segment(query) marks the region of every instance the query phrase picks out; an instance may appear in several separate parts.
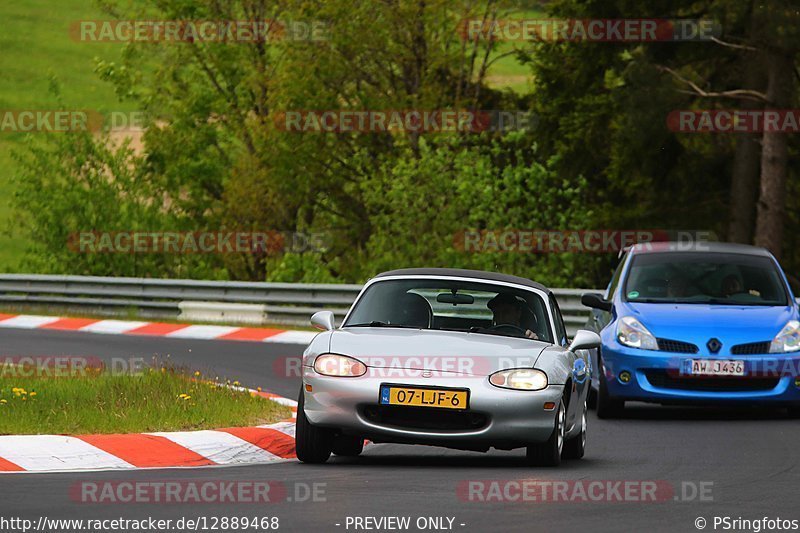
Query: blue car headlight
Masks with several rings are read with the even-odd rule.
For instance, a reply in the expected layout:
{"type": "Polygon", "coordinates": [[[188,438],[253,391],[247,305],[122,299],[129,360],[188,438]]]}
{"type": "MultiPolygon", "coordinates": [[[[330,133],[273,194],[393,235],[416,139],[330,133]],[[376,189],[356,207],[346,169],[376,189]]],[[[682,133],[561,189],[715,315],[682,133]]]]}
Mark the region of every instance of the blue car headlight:
{"type": "Polygon", "coordinates": [[[786,324],[778,334],[771,342],[769,352],[772,353],[782,353],[795,352],[800,350],[800,323],[796,320],[791,320],[786,324]]]}
{"type": "Polygon", "coordinates": [[[647,350],[659,350],[659,346],[655,338],[644,325],[635,318],[630,316],[626,316],[619,319],[617,325],[617,340],[622,344],[629,347],[647,350]]]}

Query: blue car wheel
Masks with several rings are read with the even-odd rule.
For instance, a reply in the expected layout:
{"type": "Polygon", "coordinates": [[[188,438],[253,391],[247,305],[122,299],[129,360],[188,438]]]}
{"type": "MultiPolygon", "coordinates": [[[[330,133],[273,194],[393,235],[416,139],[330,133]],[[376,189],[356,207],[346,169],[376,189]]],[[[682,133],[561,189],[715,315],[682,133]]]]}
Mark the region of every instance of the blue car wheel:
{"type": "Polygon", "coordinates": [[[625,404],[624,400],[615,399],[609,395],[605,368],[602,362],[602,355],[599,358],[599,390],[597,396],[597,416],[602,419],[606,419],[619,417],[623,413],[625,404]]]}

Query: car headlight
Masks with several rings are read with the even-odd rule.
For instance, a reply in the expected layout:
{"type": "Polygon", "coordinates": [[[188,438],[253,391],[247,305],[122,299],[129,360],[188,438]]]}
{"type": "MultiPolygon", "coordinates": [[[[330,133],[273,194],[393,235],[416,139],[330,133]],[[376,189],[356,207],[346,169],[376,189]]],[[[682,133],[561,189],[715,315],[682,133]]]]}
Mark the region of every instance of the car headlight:
{"type": "Polygon", "coordinates": [[[772,353],[781,353],[794,352],[800,350],[800,323],[796,320],[791,320],[786,324],[778,334],[771,342],[769,352],[772,353]]]}
{"type": "Polygon", "coordinates": [[[489,382],[496,387],[511,389],[535,391],[545,389],[548,385],[548,379],[546,373],[540,370],[527,368],[528,369],[513,369],[500,371],[492,374],[489,378],[489,382]]]}
{"type": "Polygon", "coordinates": [[[618,321],[617,330],[617,338],[620,343],[626,346],[648,350],[659,350],[658,344],[654,336],[648,331],[646,327],[633,317],[627,316],[622,318],[618,321]]]}
{"type": "Polygon", "coordinates": [[[334,354],[322,354],[315,359],[314,366],[314,370],[318,373],[322,375],[334,377],[358,377],[364,375],[367,370],[366,364],[354,358],[342,355],[334,354]]]}

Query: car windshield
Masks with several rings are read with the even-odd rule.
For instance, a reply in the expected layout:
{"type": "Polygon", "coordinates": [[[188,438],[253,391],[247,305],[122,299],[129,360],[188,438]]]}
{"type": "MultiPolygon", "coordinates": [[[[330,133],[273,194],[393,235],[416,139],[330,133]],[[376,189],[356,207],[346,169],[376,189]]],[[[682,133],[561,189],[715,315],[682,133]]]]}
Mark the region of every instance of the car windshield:
{"type": "Polygon", "coordinates": [[[623,297],[630,302],[665,303],[687,303],[729,305],[749,305],[782,306],[787,304],[787,293],[782,279],[774,262],[768,257],[728,253],[690,252],[672,253],[651,253],[634,256],[627,278],[623,297]]]}
{"type": "Polygon", "coordinates": [[[421,278],[380,281],[372,284],[358,301],[343,327],[391,327],[442,330],[525,338],[533,338],[552,343],[552,335],[545,301],[537,294],[531,291],[486,283],[438,279],[421,278]]]}

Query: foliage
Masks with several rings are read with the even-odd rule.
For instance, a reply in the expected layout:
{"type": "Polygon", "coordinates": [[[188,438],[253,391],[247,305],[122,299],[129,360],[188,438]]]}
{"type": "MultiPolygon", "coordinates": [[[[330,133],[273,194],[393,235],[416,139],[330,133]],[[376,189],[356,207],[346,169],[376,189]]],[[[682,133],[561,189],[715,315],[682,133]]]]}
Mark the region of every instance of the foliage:
{"type": "MultiPolygon", "coordinates": [[[[599,286],[606,284],[616,254],[469,252],[458,247],[458,235],[465,230],[652,229],[711,230],[725,237],[735,137],[678,134],[665,127],[670,110],[726,106],[688,94],[675,74],[725,87],[739,87],[743,75],[736,49],[711,43],[502,43],[461,40],[457,30],[464,18],[504,18],[509,6],[502,2],[381,2],[236,0],[231,2],[154,0],[134,5],[122,2],[103,4],[108,14],[121,19],[243,20],[264,19],[325,23],[324,40],[269,39],[259,43],[130,43],[118,59],[97,61],[97,74],[112,85],[120,98],[144,111],[148,121],[143,154],[82,134],[45,139],[20,156],[20,219],[34,243],[26,264],[40,272],[359,283],[381,270],[416,265],[480,268],[524,275],[552,285],[599,286]],[[300,253],[187,256],[141,255],[78,255],[63,249],[68,233],[88,229],[279,231],[323,232],[331,236],[329,248],[300,253]],[[485,109],[534,111],[540,120],[536,130],[474,133],[287,132],[281,121],[287,111],[485,109]],[[492,60],[512,57],[529,69],[533,81],[526,95],[495,89],[487,81],[492,60]]],[[[634,3],[627,0],[558,0],[547,4],[548,16],[581,18],[708,17],[721,21],[727,38],[748,33],[749,11],[733,0],[634,3]]]]}

